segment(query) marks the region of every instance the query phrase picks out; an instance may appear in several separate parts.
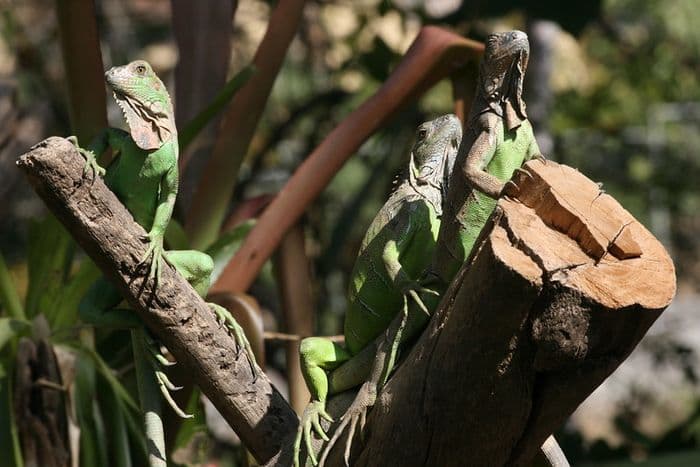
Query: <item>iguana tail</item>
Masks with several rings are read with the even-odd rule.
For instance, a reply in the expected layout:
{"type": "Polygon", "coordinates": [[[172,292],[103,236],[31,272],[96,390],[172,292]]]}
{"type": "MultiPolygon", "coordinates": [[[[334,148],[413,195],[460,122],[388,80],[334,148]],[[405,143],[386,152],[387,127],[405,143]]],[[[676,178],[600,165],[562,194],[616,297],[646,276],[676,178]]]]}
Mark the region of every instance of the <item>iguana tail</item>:
{"type": "Polygon", "coordinates": [[[551,467],[571,467],[564,453],[553,435],[550,435],[545,441],[541,447],[541,450],[551,467]]]}

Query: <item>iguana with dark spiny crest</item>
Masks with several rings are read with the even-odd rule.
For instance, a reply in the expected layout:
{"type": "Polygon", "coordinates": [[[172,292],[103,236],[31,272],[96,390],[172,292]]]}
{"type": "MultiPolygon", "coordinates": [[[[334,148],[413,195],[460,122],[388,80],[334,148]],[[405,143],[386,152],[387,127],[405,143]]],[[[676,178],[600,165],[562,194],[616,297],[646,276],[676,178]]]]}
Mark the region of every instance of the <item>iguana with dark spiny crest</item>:
{"type": "MultiPolygon", "coordinates": [[[[127,121],[129,132],[112,128],[104,129],[87,149],[79,148],[76,138],[70,138],[86,159],[85,172],[87,176],[103,176],[106,184],[124,204],[137,222],[148,232],[143,240],[148,243],[147,251],[141,261],[153,286],[157,286],[164,260],[172,266],[190,283],[200,296],[204,297],[209,289],[213,262],[207,254],[195,250],[179,251],[164,251],[164,233],[171,219],[178,188],[178,141],[172,104],[166,88],[146,61],[135,61],[124,66],[115,67],[106,72],[105,77],[127,121]],[[95,159],[109,147],[116,153],[116,157],[106,170],[99,166],[95,159]]],[[[80,304],[80,316],[84,321],[98,325],[131,328],[135,365],[141,403],[146,422],[146,433],[149,439],[149,461],[152,466],[165,466],[165,449],[160,411],[160,392],[179,415],[186,416],[171,399],[168,390],[175,389],[159,366],[168,362],[154,350],[142,325],[133,311],[125,308],[119,308],[122,298],[116,287],[103,277],[92,286],[80,304]]],[[[209,303],[219,319],[226,324],[249,361],[253,372],[258,372],[251,349],[240,326],[225,308],[209,303]]]]}
{"type": "MultiPolygon", "coordinates": [[[[452,281],[462,264],[468,260],[477,239],[496,206],[499,197],[510,192],[513,187],[510,181],[515,171],[519,170],[523,163],[533,158],[543,159],[527,116],[525,103],[522,94],[529,53],[528,36],[520,30],[491,34],[487,39],[484,56],[481,63],[475,96],[465,127],[465,132],[449,183],[449,189],[444,205],[444,216],[441,224],[434,259],[430,273],[437,278],[436,284],[430,283],[441,295],[452,281]]],[[[542,452],[553,467],[567,467],[569,463],[554,438],[550,436],[542,446],[542,452]]]]}

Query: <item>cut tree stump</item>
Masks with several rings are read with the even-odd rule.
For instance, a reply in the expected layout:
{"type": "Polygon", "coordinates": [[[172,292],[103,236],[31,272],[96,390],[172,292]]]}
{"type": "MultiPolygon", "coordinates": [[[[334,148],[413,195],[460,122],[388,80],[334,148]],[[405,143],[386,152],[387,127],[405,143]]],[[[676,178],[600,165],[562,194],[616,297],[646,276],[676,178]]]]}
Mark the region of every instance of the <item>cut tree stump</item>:
{"type": "Polygon", "coordinates": [[[129,304],[174,356],[190,373],[192,378],[222,414],[257,460],[263,463],[282,455],[289,457],[290,441],[281,434],[294,434],[299,420],[284,399],[261,371],[254,377],[244,354],[208,306],[173,267],[165,262],[155,294],[153,281],[144,281],[147,272],[138,264],[147,250],[143,239],[146,233],[101,179],[83,175],[85,161],[72,144],[63,138],[54,137],[41,142],[20,158],[18,164],[42,199],[109,279],[118,287],[129,304]]]}
{"type": "Polygon", "coordinates": [[[552,162],[531,161],[513,177],[519,188],[513,198],[502,198],[468,261],[444,297],[429,326],[383,390],[368,419],[364,442],[353,450],[354,465],[449,466],[529,465],[543,443],[593,390],[623,362],[675,295],[675,266],[660,242],[599,186],[574,169],[552,162]]]}

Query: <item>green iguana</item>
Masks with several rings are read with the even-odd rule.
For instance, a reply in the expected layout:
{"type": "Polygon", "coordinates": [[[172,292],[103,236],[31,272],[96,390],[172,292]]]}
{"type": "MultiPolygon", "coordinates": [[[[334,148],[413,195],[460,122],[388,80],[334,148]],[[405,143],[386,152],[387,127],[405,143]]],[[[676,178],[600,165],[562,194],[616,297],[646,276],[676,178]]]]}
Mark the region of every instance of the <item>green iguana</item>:
{"type": "MultiPolygon", "coordinates": [[[[304,412],[294,447],[295,465],[299,465],[299,454],[303,438],[309,459],[316,466],[316,457],[311,444],[311,429],[328,442],[327,437],[320,424],[321,418],[332,420],[325,407],[327,396],[365,383],[353,405],[346,414],[329,447],[348,425],[352,435],[358,422],[363,424],[367,408],[374,404],[377,392],[393,367],[401,336],[406,328],[422,328],[428,320],[428,312],[417,292],[433,293],[420,285],[419,279],[431,262],[439,228],[445,184],[453,163],[462,134],[461,123],[454,115],[446,115],[419,126],[406,175],[371,223],[362,243],[350,280],[347,311],[344,325],[345,347],[324,338],[313,337],[302,340],[300,350],[302,371],[313,398],[304,412]],[[376,350],[360,355],[384,331],[384,338],[376,350]],[[423,313],[409,315],[408,298],[415,302],[423,313]]],[[[320,459],[324,463],[328,448],[320,459]]]]}
{"type": "MultiPolygon", "coordinates": [[[[498,198],[511,192],[513,182],[509,181],[524,162],[534,158],[543,159],[528,120],[522,95],[523,83],[528,61],[529,47],[527,35],[519,30],[489,35],[487,39],[475,96],[466,125],[467,130],[461,144],[449,183],[450,188],[444,204],[444,216],[441,225],[434,259],[430,273],[438,277],[436,288],[442,294],[463,263],[469,258],[476,240],[496,206],[498,198]]],[[[550,436],[542,446],[542,451],[551,465],[557,467],[565,467],[569,464],[554,438],[550,436]]]]}
{"type": "MultiPolygon", "coordinates": [[[[70,138],[86,159],[85,173],[92,171],[92,176],[103,175],[106,184],[126,206],[136,221],[149,232],[143,239],[148,243],[147,251],[141,261],[156,288],[164,260],[177,269],[203,298],[207,294],[213,265],[211,257],[199,251],[164,251],[164,234],[171,218],[178,189],[178,142],[173,108],[166,88],[146,61],[135,61],[124,66],[115,67],[106,72],[105,76],[127,121],[129,132],[111,128],[104,129],[87,149],[79,148],[76,138],[70,138]],[[109,147],[118,155],[106,170],[98,165],[95,158],[109,147]]],[[[149,344],[146,333],[133,311],[118,307],[122,299],[118,289],[103,277],[92,286],[80,304],[80,316],[84,321],[99,325],[131,328],[140,400],[146,417],[146,432],[152,444],[149,455],[151,465],[165,465],[164,443],[160,413],[159,391],[179,415],[186,416],[172,401],[168,391],[175,389],[158,365],[167,363],[149,344]]],[[[252,372],[257,372],[252,352],[241,328],[225,308],[209,303],[219,320],[225,322],[249,360],[252,372]]]]}

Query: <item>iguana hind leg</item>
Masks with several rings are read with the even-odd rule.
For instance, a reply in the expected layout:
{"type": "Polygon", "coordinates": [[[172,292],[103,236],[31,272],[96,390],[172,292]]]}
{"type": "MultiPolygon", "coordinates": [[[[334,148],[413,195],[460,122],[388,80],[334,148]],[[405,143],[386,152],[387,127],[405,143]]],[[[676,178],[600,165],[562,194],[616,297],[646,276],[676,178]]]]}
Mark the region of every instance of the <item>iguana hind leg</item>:
{"type": "Polygon", "coordinates": [[[313,465],[317,464],[316,457],[312,444],[312,428],[320,438],[326,440],[328,439],[321,425],[321,418],[332,421],[331,417],[326,411],[325,405],[329,392],[328,372],[334,370],[351,358],[351,354],[342,346],[328,339],[320,337],[310,337],[301,341],[300,349],[301,370],[311,394],[311,401],[303,413],[294,446],[294,466],[300,466],[301,441],[304,441],[309,459],[313,465]]]}
{"type": "Polygon", "coordinates": [[[164,252],[165,258],[187,281],[196,291],[201,297],[205,297],[210,286],[210,279],[214,266],[212,258],[208,255],[202,252],[195,250],[170,250],[164,252]]]}
{"type": "MultiPolygon", "coordinates": [[[[205,253],[195,250],[171,250],[164,253],[166,259],[190,284],[201,297],[205,298],[210,286],[210,280],[214,265],[212,258],[205,253]]],[[[219,322],[225,325],[236,341],[240,349],[244,350],[254,376],[259,373],[251,347],[242,328],[227,309],[214,303],[208,303],[209,307],[216,315],[219,322]]]]}
{"type": "Polygon", "coordinates": [[[117,288],[110,283],[106,278],[100,277],[90,288],[79,304],[78,310],[81,320],[87,323],[102,327],[113,328],[134,328],[142,325],[141,321],[135,313],[126,307],[118,307],[123,300],[117,288]]]}
{"type": "Polygon", "coordinates": [[[341,418],[341,422],[336,428],[332,437],[323,449],[319,465],[323,467],[331,450],[347,429],[347,436],[344,454],[345,464],[349,466],[350,455],[354,436],[356,431],[363,432],[368,410],[375,404],[378,392],[386,382],[391,371],[394,367],[400,343],[409,321],[408,297],[404,296],[404,304],[403,309],[392,321],[384,333],[377,349],[377,353],[368,379],[361,387],[351,405],[341,418]]]}

